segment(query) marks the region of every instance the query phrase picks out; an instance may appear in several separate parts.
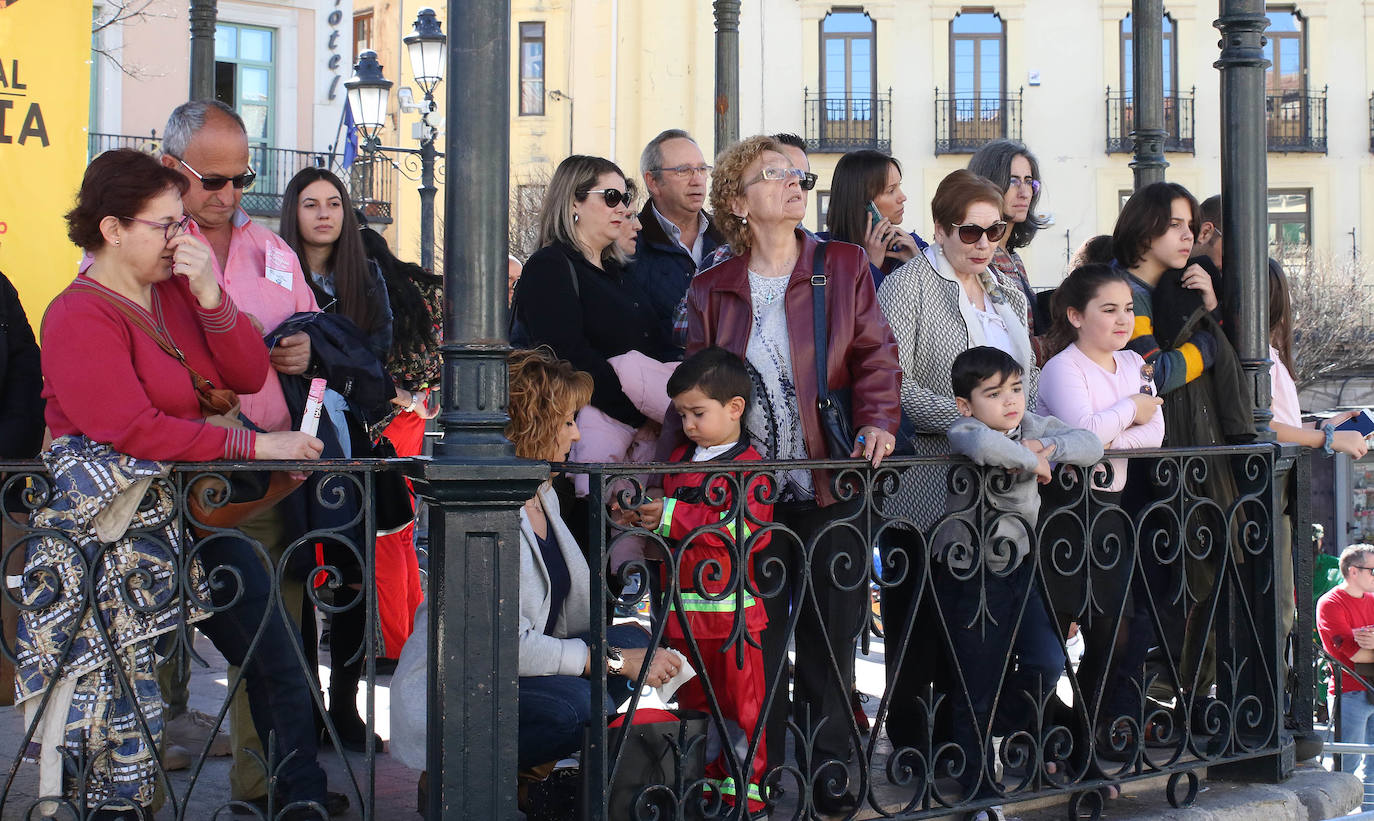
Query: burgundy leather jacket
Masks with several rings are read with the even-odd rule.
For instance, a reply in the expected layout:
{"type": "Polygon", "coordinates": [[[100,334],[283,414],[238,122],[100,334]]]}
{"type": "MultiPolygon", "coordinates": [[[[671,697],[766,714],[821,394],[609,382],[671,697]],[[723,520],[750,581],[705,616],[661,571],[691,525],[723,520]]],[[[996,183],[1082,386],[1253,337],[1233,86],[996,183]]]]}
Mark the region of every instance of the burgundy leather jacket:
{"type": "MultiPolygon", "coordinates": [[[[851,388],[853,430],[870,425],[896,435],[900,421],[900,378],[896,341],[878,305],[866,253],[858,246],[833,240],[826,249],[826,307],[829,330],[827,371],[830,388],[851,388]]],[[[687,356],[715,344],[744,358],[752,329],[753,314],[748,272],[750,253],[724,261],[694,277],[688,295],[688,327],[687,356]]],[[[807,451],[813,458],[829,458],[818,415],[811,275],[817,239],[797,230],[801,249],[785,293],[792,367],[807,451]]],[[[826,472],[818,471],[814,475],[817,500],[822,507],[834,502],[826,472]]],[[[675,414],[669,414],[670,425],[679,422],[675,414]]]]}

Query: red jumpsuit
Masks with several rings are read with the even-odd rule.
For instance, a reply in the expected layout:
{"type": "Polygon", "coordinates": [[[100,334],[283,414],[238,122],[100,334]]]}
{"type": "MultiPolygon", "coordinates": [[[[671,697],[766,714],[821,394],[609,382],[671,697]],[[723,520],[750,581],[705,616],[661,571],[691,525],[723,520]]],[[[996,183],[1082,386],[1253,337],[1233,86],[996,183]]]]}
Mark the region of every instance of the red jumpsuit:
{"type": "MultiPolygon", "coordinates": [[[[679,565],[677,595],[671,603],[664,635],[670,646],[686,655],[699,673],[676,692],[680,707],[713,715],[704,681],[709,683],[728,733],[719,746],[708,744],[707,778],[714,781],[726,801],[733,803],[737,792],[724,746],[729,743],[742,765],[756,729],[760,726],[766,690],[760,635],[767,623],[766,609],[739,577],[741,551],[753,555],[767,544],[770,534],[749,537],[772,520],[772,505],[758,502],[757,495],[772,496],[772,480],[767,474],[719,473],[706,488],[708,473],[728,470],[723,461],[758,461],[762,458],[746,440],[719,457],[703,464],[703,472],[665,475],[663,513],[657,532],[667,538],[679,565]],[[736,489],[747,480],[746,511],[736,509],[736,489]],[[688,631],[697,644],[699,658],[692,655],[688,631]],[[737,529],[743,529],[743,541],[736,540],[737,529]],[[703,527],[712,529],[690,536],[694,530],[703,527]],[[701,579],[698,587],[697,570],[703,563],[701,579]]],[[[766,741],[761,737],[749,768],[748,803],[751,813],[764,807],[758,784],[766,766],[766,741]]],[[[672,461],[687,461],[696,450],[691,442],[674,451],[672,461]]],[[[665,567],[664,589],[671,587],[665,567]]],[[[750,581],[753,577],[752,565],[746,564],[750,581]]],[[[712,733],[720,730],[712,721],[712,733]]]]}

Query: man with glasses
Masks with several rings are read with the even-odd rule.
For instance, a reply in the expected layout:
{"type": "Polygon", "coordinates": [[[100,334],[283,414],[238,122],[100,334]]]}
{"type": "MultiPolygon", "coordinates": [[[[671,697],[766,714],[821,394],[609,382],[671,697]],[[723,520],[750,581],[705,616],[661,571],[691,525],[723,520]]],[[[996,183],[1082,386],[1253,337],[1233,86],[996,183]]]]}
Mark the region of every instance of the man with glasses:
{"type": "MultiPolygon", "coordinates": [[[[1317,627],[1324,650],[1344,666],[1340,676],[1340,693],[1336,692],[1336,675],[1330,680],[1328,695],[1338,711],[1337,736],[1340,743],[1374,744],[1374,708],[1365,685],[1351,671],[1358,665],[1374,663],[1374,594],[1374,546],[1367,544],[1353,544],[1344,549],[1339,560],[1342,582],[1319,599],[1317,606],[1317,627]]],[[[1352,774],[1363,760],[1364,810],[1374,809],[1374,755],[1342,755],[1342,771],[1352,774]]]]}
{"type": "Polygon", "coordinates": [[[677,307],[685,295],[691,280],[702,264],[724,240],[704,210],[712,167],[707,164],[700,149],[687,132],[680,129],[669,129],[653,138],[642,152],[640,164],[650,198],[639,215],[642,227],[637,238],[637,251],[629,273],[647,295],[665,338],[670,336],[677,307]]]}
{"type": "MultiPolygon", "coordinates": [[[[161,163],[182,173],[190,186],[181,201],[190,221],[186,230],[211,247],[216,278],[228,295],[265,335],[294,313],[319,310],[296,254],[282,238],[253,221],[241,207],[243,193],[255,179],[244,122],[232,108],[214,100],[196,100],[178,106],[170,115],[164,132],[161,163]]],[[[244,687],[238,688],[228,715],[234,762],[230,772],[230,799],[265,809],[267,782],[261,766],[249,750],[261,753],[266,745],[258,740],[244,687]]],[[[292,430],[294,426],[279,379],[272,374],[258,393],[240,396],[242,414],[267,431],[292,430]]],[[[279,504],[240,524],[240,530],[263,545],[277,561],[291,539],[279,504]]],[[[199,726],[202,735],[213,731],[213,720],[186,709],[188,668],[178,672],[173,659],[158,671],[169,712],[186,711],[182,724],[199,726]]],[[[317,741],[313,715],[280,717],[281,727],[276,726],[278,755],[295,748],[299,757],[314,759],[317,741]]],[[[310,339],[303,333],[281,339],[271,350],[271,365],[280,374],[302,374],[311,363],[310,339]]],[[[303,595],[303,581],[284,576],[279,592],[287,613],[299,620],[303,595]]],[[[290,670],[279,670],[274,686],[311,686],[290,653],[290,670]]],[[[169,722],[169,738],[200,750],[193,728],[173,734],[178,719],[169,722]]],[[[345,796],[330,792],[324,802],[331,815],[347,810],[345,796]]],[[[268,651],[261,644],[254,652],[257,665],[268,651]]],[[[229,680],[236,679],[237,668],[230,668],[229,680]]],[[[251,812],[237,805],[234,814],[251,812]]]]}

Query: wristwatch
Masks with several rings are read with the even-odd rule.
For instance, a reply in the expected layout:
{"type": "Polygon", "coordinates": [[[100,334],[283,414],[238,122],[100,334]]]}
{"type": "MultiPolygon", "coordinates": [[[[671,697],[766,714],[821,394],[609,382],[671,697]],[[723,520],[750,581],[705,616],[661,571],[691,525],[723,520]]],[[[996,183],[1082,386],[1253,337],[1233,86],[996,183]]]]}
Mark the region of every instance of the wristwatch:
{"type": "Polygon", "coordinates": [[[608,646],[606,652],[607,671],[612,674],[620,674],[624,666],[624,659],[620,648],[612,646],[608,646]]]}
{"type": "Polygon", "coordinates": [[[1335,429],[1333,425],[1328,423],[1321,426],[1325,436],[1323,447],[1323,451],[1328,455],[1333,455],[1334,451],[1333,446],[1335,429]]]}

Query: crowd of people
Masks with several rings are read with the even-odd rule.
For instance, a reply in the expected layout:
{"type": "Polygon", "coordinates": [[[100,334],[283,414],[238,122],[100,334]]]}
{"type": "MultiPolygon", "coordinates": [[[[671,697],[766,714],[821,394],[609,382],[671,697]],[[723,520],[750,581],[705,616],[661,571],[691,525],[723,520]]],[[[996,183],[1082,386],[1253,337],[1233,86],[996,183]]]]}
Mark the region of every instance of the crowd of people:
{"type": "MultiPolygon", "coordinates": [[[[557,165],[538,219],[539,250],[510,269],[509,437],[519,457],[550,462],[551,477],[520,510],[519,761],[522,782],[534,784],[582,745],[583,728],[633,696],[635,683],[660,688],[679,709],[712,713],[705,777],[722,802],[767,814],[791,743],[818,812],[852,814],[865,799],[855,785],[855,654],[870,623],[869,578],[903,567],[881,591],[888,643],[886,733],[898,749],[943,739],[964,757],[951,774],[963,801],[997,796],[991,740],[1030,726],[1066,670],[1065,641],[1082,632],[1077,705],[1057,708],[1075,743],[1045,771],[1100,782],[1104,799],[1120,793],[1099,758],[1134,753],[1148,729],[1113,719],[1141,714],[1147,652],[1163,642],[1150,613],[1151,562],[1085,562],[1078,573],[1037,575],[1036,542],[1130,543],[1129,520],[1154,500],[1144,465],[1121,450],[1246,442],[1253,434],[1250,393],[1232,345],[1235,288],[1221,269],[1219,197],[1200,203],[1177,183],[1145,185],[1126,202],[1111,234],[1085,242],[1071,271],[1051,292],[1037,292],[1020,254],[1039,229],[1040,164],[1022,143],[994,140],[937,185],[928,239],[909,231],[900,160],[872,149],[846,153],[835,168],[824,233],[801,225],[816,178],[795,135],[756,135],[724,148],[710,165],[688,132],[671,128],[645,146],[636,177],[604,158],[574,154],[557,165]],[[891,523],[871,545],[849,523],[863,507],[832,467],[748,474],[757,460],[861,460],[878,469],[893,455],[960,455],[991,479],[958,483],[934,460],[900,468],[878,504],[891,523]],[[562,475],[566,461],[692,464],[642,481],[648,492],[619,494],[608,510],[609,562],[586,543],[588,478],[562,475]],[[606,609],[590,598],[589,577],[598,573],[651,597],[649,625],[611,624],[604,671],[589,638],[606,609]],[[1089,536],[1054,512],[1068,490],[1050,478],[1062,464],[1084,468],[1099,501],[1128,515],[1089,536]],[[924,697],[932,689],[959,695],[935,727],[924,697]],[[592,705],[592,678],[605,675],[606,704],[592,705]],[[1102,597],[1124,605],[1104,616],[1102,597]]],[[[242,120],[219,102],[191,102],[171,113],[160,157],[116,149],[92,160],[67,220],[71,239],[87,253],[73,281],[46,310],[37,346],[10,320],[4,458],[34,457],[44,424],[52,440],[41,452],[58,490],[32,520],[41,530],[21,555],[15,700],[30,716],[44,794],[86,803],[100,819],[148,819],[159,803],[158,772],[198,755],[233,754],[230,791],[234,813],[285,808],[290,819],[341,816],[350,800],[327,787],[319,749],[383,750],[356,707],[367,654],[398,660],[394,688],[423,693],[427,638],[409,491],[379,482],[373,499],[329,473],[287,474],[262,489],[233,473],[215,489],[236,504],[189,509],[192,528],[176,528],[166,462],[418,455],[437,377],[437,276],[399,260],[356,216],[345,184],[326,168],[304,169],[285,188],[279,234],[250,220],[239,201],[255,177],[242,120]],[[177,630],[184,617],[232,663],[228,725],[187,708],[188,646],[177,630]],[[316,676],[320,612],[329,614],[327,699],[316,676]],[[297,429],[313,397],[323,404],[317,431],[297,429]],[[270,773],[260,763],[271,736],[282,765],[270,773]],[[378,595],[371,623],[364,593],[370,566],[378,595]],[[90,761],[83,773],[62,770],[62,752],[90,761]],[[134,571],[148,584],[125,596],[120,581],[134,571]],[[377,508],[377,534],[362,532],[366,506],[377,508]],[[361,551],[375,534],[375,561],[361,551]]],[[[1216,583],[1217,560],[1187,563],[1188,612],[1168,693],[1182,725],[1206,714],[1217,667],[1205,602],[1216,583]]],[[[1302,423],[1292,376],[1292,323],[1284,272],[1270,261],[1275,430],[1280,440],[1362,457],[1360,434],[1302,423]]],[[[1374,638],[1356,615],[1325,619],[1329,651],[1354,664],[1374,659],[1374,638]]],[[[1354,612],[1368,585],[1369,549],[1342,556],[1342,608],[1354,612]]],[[[1205,493],[1224,509],[1239,492],[1225,460],[1212,457],[1205,493]]],[[[423,708],[392,720],[424,738],[423,708]]]]}

